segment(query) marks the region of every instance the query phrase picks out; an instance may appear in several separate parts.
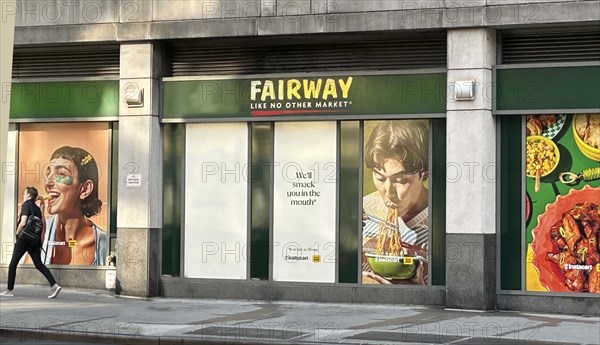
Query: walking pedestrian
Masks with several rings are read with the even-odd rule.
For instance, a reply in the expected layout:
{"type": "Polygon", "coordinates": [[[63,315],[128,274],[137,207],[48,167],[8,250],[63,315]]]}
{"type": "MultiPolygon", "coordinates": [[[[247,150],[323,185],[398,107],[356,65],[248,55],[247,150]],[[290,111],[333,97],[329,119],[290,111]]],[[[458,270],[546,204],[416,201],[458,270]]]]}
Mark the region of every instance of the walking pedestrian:
{"type": "Polygon", "coordinates": [[[42,263],[40,254],[41,246],[41,240],[39,237],[35,238],[24,236],[19,236],[24,229],[27,223],[28,217],[35,216],[41,219],[42,215],[40,208],[36,205],[35,201],[38,196],[38,190],[34,187],[27,187],[24,192],[23,197],[23,201],[16,231],[17,239],[9,267],[8,276],[7,289],[0,294],[0,296],[4,296],[11,297],[15,295],[13,291],[16,277],[16,272],[17,266],[23,255],[27,252],[31,258],[35,266],[46,278],[51,288],[49,298],[56,298],[62,289],[56,282],[53,276],[46,266],[42,263]]]}

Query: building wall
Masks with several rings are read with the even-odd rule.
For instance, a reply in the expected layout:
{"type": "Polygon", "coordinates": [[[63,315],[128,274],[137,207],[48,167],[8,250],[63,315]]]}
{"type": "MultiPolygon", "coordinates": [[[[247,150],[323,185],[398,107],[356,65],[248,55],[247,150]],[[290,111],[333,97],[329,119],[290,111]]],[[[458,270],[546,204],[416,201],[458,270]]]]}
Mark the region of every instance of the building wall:
{"type": "Polygon", "coordinates": [[[549,25],[590,24],[599,22],[600,8],[597,1],[468,1],[446,2],[429,0],[421,1],[394,1],[390,0],[370,1],[351,0],[293,1],[190,1],[186,0],[86,1],[52,1],[48,0],[32,1],[22,0],[17,2],[15,45],[78,42],[121,41],[232,36],[249,36],[349,32],[481,27],[503,28],[530,25],[549,25]]]}
{"type": "MultiPolygon", "coordinates": [[[[119,157],[141,157],[149,167],[161,154],[156,141],[159,136],[160,97],[158,84],[162,73],[158,66],[162,60],[160,49],[151,42],[159,40],[312,34],[316,41],[324,34],[362,32],[392,32],[441,29],[448,30],[448,82],[473,79],[488,83],[493,82],[492,68],[496,61],[496,30],[518,28],[575,25],[591,25],[600,23],[600,1],[522,1],[478,0],[468,1],[332,0],[194,1],[186,0],[34,1],[22,0],[17,2],[15,45],[20,46],[32,45],[47,46],[59,43],[85,43],[118,42],[122,44],[122,66],[135,66],[138,61],[147,69],[134,77],[121,72],[121,84],[132,78],[147,82],[147,109],[140,113],[121,105],[119,122],[123,125],[119,136],[127,140],[128,132],[140,127],[133,122],[143,122],[145,130],[136,134],[144,139],[148,147],[138,148],[139,152],[125,146],[119,149],[119,157]]],[[[162,286],[158,288],[160,260],[155,259],[161,248],[155,239],[160,238],[160,203],[156,198],[132,218],[124,218],[128,208],[138,202],[137,196],[130,192],[121,195],[118,223],[123,235],[119,240],[139,241],[141,245],[134,264],[119,272],[119,278],[135,284],[124,284],[125,293],[144,296],[159,294],[175,297],[294,299],[343,302],[372,302],[432,304],[474,309],[495,309],[497,304],[502,308],[551,311],[527,296],[496,296],[496,262],[486,260],[485,245],[496,242],[496,187],[485,182],[465,180],[451,186],[446,200],[450,210],[447,223],[448,242],[459,247],[480,248],[472,253],[477,264],[468,267],[473,260],[462,261],[446,268],[448,279],[446,289],[436,287],[423,292],[417,289],[406,289],[402,297],[388,289],[358,289],[354,287],[285,285],[267,285],[260,282],[234,282],[185,280],[177,278],[162,278],[162,286]],[[462,206],[469,196],[460,192],[467,190],[479,201],[477,210],[465,210],[462,206]],[[467,218],[471,228],[465,228],[458,218],[467,218]]],[[[478,98],[476,102],[465,104],[448,104],[448,158],[455,162],[483,161],[496,164],[496,124],[489,101],[478,98]],[[477,122],[476,126],[464,127],[465,120],[477,122]],[[477,147],[465,154],[465,148],[477,147]]],[[[588,302],[564,307],[564,312],[586,312],[598,307],[598,301],[583,297],[577,300],[588,302]]],[[[160,173],[147,177],[153,185],[145,194],[160,195],[160,173]]],[[[94,272],[99,282],[102,275],[94,272]]]]}

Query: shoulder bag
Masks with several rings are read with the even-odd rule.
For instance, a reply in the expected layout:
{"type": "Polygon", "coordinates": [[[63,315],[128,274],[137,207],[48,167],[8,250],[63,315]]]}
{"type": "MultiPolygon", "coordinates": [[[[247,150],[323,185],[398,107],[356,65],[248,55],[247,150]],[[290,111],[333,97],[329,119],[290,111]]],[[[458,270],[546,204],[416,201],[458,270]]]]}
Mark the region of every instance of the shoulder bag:
{"type": "Polygon", "coordinates": [[[19,238],[29,238],[34,239],[41,240],[41,234],[43,226],[42,220],[38,217],[34,215],[29,215],[27,221],[27,222],[23,230],[19,233],[19,238]]]}

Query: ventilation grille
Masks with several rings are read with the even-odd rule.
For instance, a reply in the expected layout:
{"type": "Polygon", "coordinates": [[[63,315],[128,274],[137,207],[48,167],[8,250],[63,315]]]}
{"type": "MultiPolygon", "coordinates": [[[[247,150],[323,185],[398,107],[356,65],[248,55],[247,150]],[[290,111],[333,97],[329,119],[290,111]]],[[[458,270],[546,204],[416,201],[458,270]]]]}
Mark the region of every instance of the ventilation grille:
{"type": "Polygon", "coordinates": [[[559,62],[594,61],[600,61],[600,27],[594,28],[579,28],[577,29],[563,28],[553,31],[540,31],[536,32],[526,31],[508,31],[502,33],[502,64],[559,62]]]}
{"type": "Polygon", "coordinates": [[[170,53],[171,70],[172,76],[227,75],[239,75],[273,73],[313,72],[330,71],[391,70],[421,68],[446,68],[446,36],[445,31],[401,37],[362,37],[358,35],[352,39],[334,38],[330,36],[306,39],[293,39],[289,37],[233,40],[227,43],[211,43],[211,40],[197,41],[193,43],[180,41],[172,42],[170,53]]]}
{"type": "Polygon", "coordinates": [[[69,77],[119,77],[119,63],[120,65],[119,45],[95,45],[93,46],[72,46],[44,47],[15,47],[13,61],[13,78],[17,79],[26,78],[36,78],[34,79],[69,77]]]}

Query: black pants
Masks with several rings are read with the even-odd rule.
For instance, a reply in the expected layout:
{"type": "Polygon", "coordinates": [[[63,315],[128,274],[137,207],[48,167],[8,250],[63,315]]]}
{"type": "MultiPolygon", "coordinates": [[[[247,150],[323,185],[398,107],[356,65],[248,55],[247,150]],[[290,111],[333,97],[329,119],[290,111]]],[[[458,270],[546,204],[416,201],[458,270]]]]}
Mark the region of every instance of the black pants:
{"type": "Polygon", "coordinates": [[[17,265],[24,254],[28,252],[35,266],[46,278],[52,287],[56,282],[53,276],[46,266],[42,263],[40,254],[41,244],[39,240],[27,238],[18,238],[14,248],[12,258],[9,266],[8,279],[8,289],[13,290],[15,282],[17,265]]]}

